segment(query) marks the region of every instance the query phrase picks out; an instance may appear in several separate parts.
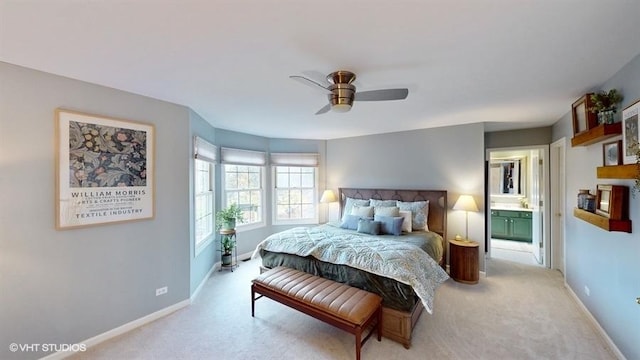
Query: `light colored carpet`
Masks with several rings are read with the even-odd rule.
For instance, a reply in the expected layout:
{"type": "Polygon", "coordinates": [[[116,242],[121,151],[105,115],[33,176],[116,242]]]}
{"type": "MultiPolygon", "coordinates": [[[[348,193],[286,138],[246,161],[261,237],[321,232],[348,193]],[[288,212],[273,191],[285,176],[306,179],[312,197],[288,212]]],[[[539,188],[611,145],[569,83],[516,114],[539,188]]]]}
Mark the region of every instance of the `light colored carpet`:
{"type": "MultiPolygon", "coordinates": [[[[493,259],[489,263],[491,277],[482,277],[478,285],[467,285],[448,280],[437,290],[434,314],[423,313],[415,327],[412,348],[407,350],[399,344],[384,338],[379,343],[373,337],[362,349],[362,359],[616,359],[564,287],[562,275],[555,271],[493,259]]],[[[351,359],[355,358],[354,341],[353,336],[266,298],[256,301],[256,318],[251,318],[250,293],[250,280],[258,274],[258,260],[245,262],[234,272],[216,272],[208,281],[194,304],[157,321],[141,327],[76,355],[72,359],[351,359]]]]}

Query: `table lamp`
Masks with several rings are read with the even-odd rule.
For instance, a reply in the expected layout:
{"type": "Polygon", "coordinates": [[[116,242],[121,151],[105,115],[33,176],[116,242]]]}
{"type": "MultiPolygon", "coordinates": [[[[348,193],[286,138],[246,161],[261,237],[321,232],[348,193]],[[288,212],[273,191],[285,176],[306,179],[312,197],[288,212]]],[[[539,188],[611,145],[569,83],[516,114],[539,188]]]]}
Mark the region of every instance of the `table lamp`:
{"type": "MultiPolygon", "coordinates": [[[[332,203],[337,201],[337,199],[333,191],[328,189],[323,191],[323,193],[320,200],[320,203],[328,203],[326,204],[332,203]]],[[[326,217],[325,221],[327,221],[329,216],[329,206],[327,206],[326,213],[325,212],[326,217]]]]}
{"type": "Polygon", "coordinates": [[[453,210],[461,210],[465,211],[466,219],[466,231],[464,241],[470,241],[468,237],[468,212],[471,211],[475,212],[479,211],[477,206],[472,196],[470,195],[461,195],[453,206],[453,210]]]}

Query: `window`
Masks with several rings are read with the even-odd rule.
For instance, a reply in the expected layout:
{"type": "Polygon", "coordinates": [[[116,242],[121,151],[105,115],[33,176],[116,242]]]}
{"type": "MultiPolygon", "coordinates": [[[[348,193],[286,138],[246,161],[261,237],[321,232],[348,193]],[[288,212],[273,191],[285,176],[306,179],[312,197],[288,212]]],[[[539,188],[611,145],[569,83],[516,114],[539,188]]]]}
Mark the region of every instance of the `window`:
{"type": "Polygon", "coordinates": [[[306,223],[318,221],[317,208],[317,177],[318,153],[271,153],[271,164],[273,165],[274,207],[274,214],[273,219],[274,223],[306,223]]]}
{"type": "Polygon", "coordinates": [[[224,199],[223,203],[225,207],[235,203],[240,207],[243,212],[243,222],[238,222],[237,227],[240,228],[250,225],[264,225],[264,171],[266,163],[266,153],[262,152],[227,148],[221,148],[221,160],[224,164],[223,168],[224,190],[224,199]]]}
{"type": "Polygon", "coordinates": [[[274,167],[275,177],[275,211],[274,222],[280,222],[317,221],[316,202],[316,169],[312,167],[297,167],[278,166],[274,167]]]}
{"type": "Polygon", "coordinates": [[[217,147],[198,137],[194,137],[194,207],[193,211],[194,225],[194,245],[196,255],[212,242],[215,237],[214,229],[215,195],[215,190],[214,181],[217,147]]]}
{"type": "Polygon", "coordinates": [[[195,243],[196,249],[203,247],[204,243],[213,238],[214,216],[214,201],[213,174],[213,165],[209,162],[195,159],[195,206],[194,214],[195,224],[195,243]]]}
{"type": "Polygon", "coordinates": [[[263,194],[262,167],[258,166],[236,165],[224,165],[225,179],[225,198],[226,200],[225,207],[235,203],[240,207],[243,212],[243,216],[244,222],[237,224],[237,226],[262,222],[263,216],[263,209],[262,202],[263,194]]]}

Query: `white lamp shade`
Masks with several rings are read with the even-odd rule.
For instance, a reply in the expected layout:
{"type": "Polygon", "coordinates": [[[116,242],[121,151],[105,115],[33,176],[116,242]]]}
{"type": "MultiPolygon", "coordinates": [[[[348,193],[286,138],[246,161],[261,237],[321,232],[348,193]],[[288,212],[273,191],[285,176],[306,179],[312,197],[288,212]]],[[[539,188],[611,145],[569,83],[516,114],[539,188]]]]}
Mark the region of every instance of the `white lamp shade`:
{"type": "Polygon", "coordinates": [[[333,191],[331,190],[325,190],[322,195],[320,201],[320,203],[328,203],[335,202],[338,200],[337,199],[333,191]]]}
{"type": "Polygon", "coordinates": [[[456,202],[453,207],[453,210],[459,210],[476,212],[479,211],[479,210],[472,196],[470,195],[461,195],[456,202]]]}

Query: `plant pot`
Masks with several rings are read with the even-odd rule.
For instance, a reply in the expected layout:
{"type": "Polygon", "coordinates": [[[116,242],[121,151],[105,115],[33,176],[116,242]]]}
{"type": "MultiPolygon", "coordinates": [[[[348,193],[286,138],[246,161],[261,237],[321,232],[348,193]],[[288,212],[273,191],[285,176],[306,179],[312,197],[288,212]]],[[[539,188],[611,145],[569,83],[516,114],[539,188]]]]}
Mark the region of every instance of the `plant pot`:
{"type": "Polygon", "coordinates": [[[232,264],[232,254],[224,254],[223,252],[221,262],[222,260],[222,265],[223,265],[227,266],[232,264]]]}
{"type": "Polygon", "coordinates": [[[604,110],[597,113],[598,119],[598,124],[610,124],[614,123],[614,116],[617,110],[613,109],[609,109],[611,110],[604,110]]]}
{"type": "Polygon", "coordinates": [[[236,224],[236,220],[234,219],[230,219],[232,220],[227,220],[222,223],[221,226],[221,230],[231,230],[235,229],[236,224]]]}

